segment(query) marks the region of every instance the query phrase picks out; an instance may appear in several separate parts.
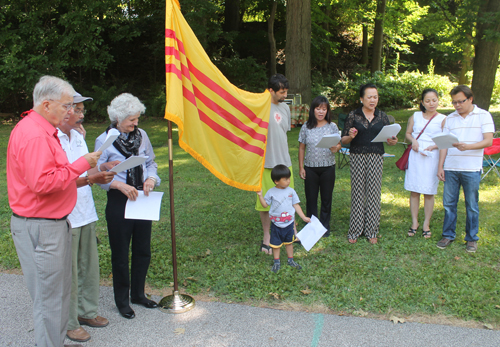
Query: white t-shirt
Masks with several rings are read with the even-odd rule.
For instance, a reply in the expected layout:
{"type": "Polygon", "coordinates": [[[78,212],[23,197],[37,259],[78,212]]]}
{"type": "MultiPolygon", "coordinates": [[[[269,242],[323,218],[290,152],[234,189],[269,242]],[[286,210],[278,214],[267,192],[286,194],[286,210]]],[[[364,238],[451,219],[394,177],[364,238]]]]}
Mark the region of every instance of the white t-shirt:
{"type": "Polygon", "coordinates": [[[299,203],[300,201],[294,189],[290,187],[283,189],[273,187],[267,191],[264,198],[266,202],[270,207],[269,215],[272,223],[281,228],[285,227],[292,223],[293,223],[295,215],[295,209],[292,205],[299,203]]]}
{"type": "MultiPolygon", "coordinates": [[[[70,221],[72,228],[77,228],[91,223],[98,220],[98,217],[95,208],[91,187],[87,185],[77,189],[77,201],[75,206],[68,218],[70,221]]],[[[87,145],[82,135],[75,130],[71,130],[70,135],[71,135],[71,139],[58,128],[58,135],[61,145],[67,156],[69,162],[72,163],[85,154],[89,153],[87,145]]],[[[85,172],[79,177],[85,177],[87,173],[85,172]]]]}
{"type": "MultiPolygon", "coordinates": [[[[458,137],[459,141],[468,144],[475,143],[484,140],[483,133],[495,133],[495,127],[491,114],[487,111],[480,108],[475,105],[472,111],[464,118],[456,111],[446,117],[443,133],[447,134],[451,133],[458,137]]],[[[454,147],[448,149],[446,158],[443,166],[444,170],[453,171],[482,171],[483,161],[483,149],[461,151],[454,147]]]]}

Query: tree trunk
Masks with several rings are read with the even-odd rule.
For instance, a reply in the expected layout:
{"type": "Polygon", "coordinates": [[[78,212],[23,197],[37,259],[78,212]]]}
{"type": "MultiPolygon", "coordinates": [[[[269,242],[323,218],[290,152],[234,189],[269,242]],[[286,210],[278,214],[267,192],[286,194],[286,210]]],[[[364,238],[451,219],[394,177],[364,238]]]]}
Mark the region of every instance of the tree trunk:
{"type": "Polygon", "coordinates": [[[492,33],[497,34],[500,30],[500,0],[483,0],[478,14],[477,29],[477,42],[475,46],[475,57],[473,67],[473,79],[471,88],[475,94],[474,103],[481,108],[488,110],[490,105],[491,97],[495,81],[496,71],[498,67],[500,50],[500,44],[499,39],[495,37],[491,37],[492,33]]]}
{"type": "MultiPolygon", "coordinates": [[[[464,44],[464,48],[462,58],[462,65],[458,83],[461,85],[465,85],[469,84],[469,81],[466,74],[470,69],[472,61],[472,47],[473,47],[472,43],[473,39],[472,37],[472,33],[473,32],[470,32],[466,33],[466,40],[464,44]]],[[[470,30],[472,31],[472,27],[470,27],[470,30]]]]}
{"type": "Polygon", "coordinates": [[[377,0],[377,4],[375,24],[374,33],[373,44],[373,48],[372,63],[371,72],[381,71],[382,50],[383,44],[383,32],[384,20],[386,4],[386,0],[377,0]]]}
{"type": "Polygon", "coordinates": [[[240,0],[225,0],[225,8],[224,13],[225,19],[223,29],[226,32],[235,31],[239,31],[240,21],[241,23],[240,16],[240,0]]]}
{"type": "Polygon", "coordinates": [[[368,67],[368,28],[365,22],[362,25],[362,56],[360,64],[364,66],[364,67],[368,67]]]}
{"type": "Polygon", "coordinates": [[[270,74],[273,75],[277,73],[276,66],[276,43],[274,35],[274,24],[275,16],[277,8],[277,1],[273,1],[271,9],[271,12],[270,17],[268,23],[268,37],[270,48],[270,65],[269,63],[270,70],[270,74]]]}
{"type": "Polygon", "coordinates": [[[290,84],[290,93],[300,93],[302,97],[302,103],[310,104],[311,100],[311,0],[287,0],[286,23],[287,23],[286,36],[286,75],[290,84]]]}
{"type": "MultiPolygon", "coordinates": [[[[330,51],[330,47],[326,47],[325,51],[324,52],[324,59],[322,65],[322,72],[326,74],[327,74],[328,70],[330,51]]],[[[330,30],[330,22],[329,22],[331,10],[329,4],[327,4],[325,10],[325,15],[328,19],[327,21],[323,23],[323,27],[325,31],[329,32],[330,30]]]]}

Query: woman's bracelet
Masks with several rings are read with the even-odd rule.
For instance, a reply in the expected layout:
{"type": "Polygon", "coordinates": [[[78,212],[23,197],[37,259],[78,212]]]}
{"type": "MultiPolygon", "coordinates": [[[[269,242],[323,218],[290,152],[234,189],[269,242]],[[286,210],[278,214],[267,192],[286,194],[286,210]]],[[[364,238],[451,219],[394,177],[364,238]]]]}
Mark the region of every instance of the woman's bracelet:
{"type": "Polygon", "coordinates": [[[151,176],[150,176],[147,178],[153,180],[154,184],[155,186],[157,182],[157,181],[155,177],[151,176]]]}

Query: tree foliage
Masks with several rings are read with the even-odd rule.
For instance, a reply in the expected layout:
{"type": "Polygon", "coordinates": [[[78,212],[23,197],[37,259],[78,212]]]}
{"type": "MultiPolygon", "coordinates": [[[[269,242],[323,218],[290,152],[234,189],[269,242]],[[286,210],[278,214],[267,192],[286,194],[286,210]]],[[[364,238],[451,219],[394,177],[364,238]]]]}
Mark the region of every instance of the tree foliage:
{"type": "MultiPolygon", "coordinates": [[[[107,119],[105,107],[116,93],[127,91],[135,94],[145,102],[148,115],[162,115],[164,105],[164,22],[165,0],[0,0],[0,112],[21,112],[31,106],[31,93],[33,86],[41,75],[50,74],[67,78],[78,91],[95,97],[88,118],[107,119]]],[[[452,81],[467,83],[480,42],[487,47],[498,41],[498,29],[489,22],[498,23],[499,15],[481,16],[480,6],[489,0],[387,0],[380,44],[380,65],[377,70],[395,75],[425,69],[432,59],[435,65],[436,72],[450,77],[452,81]]],[[[211,59],[236,86],[252,91],[262,91],[273,66],[281,73],[285,73],[287,60],[291,64],[295,44],[287,48],[286,30],[295,24],[287,23],[286,14],[290,6],[299,6],[301,2],[277,0],[273,29],[275,48],[270,43],[268,23],[271,15],[273,1],[255,0],[180,0],[182,12],[211,59]]],[[[314,77],[312,83],[315,93],[319,84],[334,83],[347,77],[363,75],[372,62],[367,60],[374,52],[374,37],[377,0],[311,0],[310,69],[314,77]]],[[[475,74],[474,79],[482,84],[480,75],[489,77],[487,85],[492,85],[498,60],[494,52],[487,54],[490,68],[488,73],[475,74]]],[[[290,68],[287,73],[290,80],[294,80],[297,68],[290,68]]],[[[493,95],[500,93],[494,88],[493,95]]]]}

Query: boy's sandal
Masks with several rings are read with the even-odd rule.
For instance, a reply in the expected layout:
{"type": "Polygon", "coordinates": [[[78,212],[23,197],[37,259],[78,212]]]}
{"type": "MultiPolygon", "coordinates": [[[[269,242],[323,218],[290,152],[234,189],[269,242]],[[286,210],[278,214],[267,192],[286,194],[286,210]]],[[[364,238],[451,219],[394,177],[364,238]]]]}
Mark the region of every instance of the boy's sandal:
{"type": "Polygon", "coordinates": [[[430,230],[426,231],[422,230],[422,236],[427,239],[431,237],[431,232],[430,230]]]}
{"type": "Polygon", "coordinates": [[[410,227],[408,231],[408,237],[412,237],[416,235],[417,231],[417,229],[413,229],[410,227]]]}
{"type": "Polygon", "coordinates": [[[262,252],[266,252],[264,253],[269,254],[269,252],[271,249],[272,248],[268,245],[265,245],[263,242],[260,247],[260,251],[262,252]],[[264,249],[266,250],[263,250],[264,249]]]}

